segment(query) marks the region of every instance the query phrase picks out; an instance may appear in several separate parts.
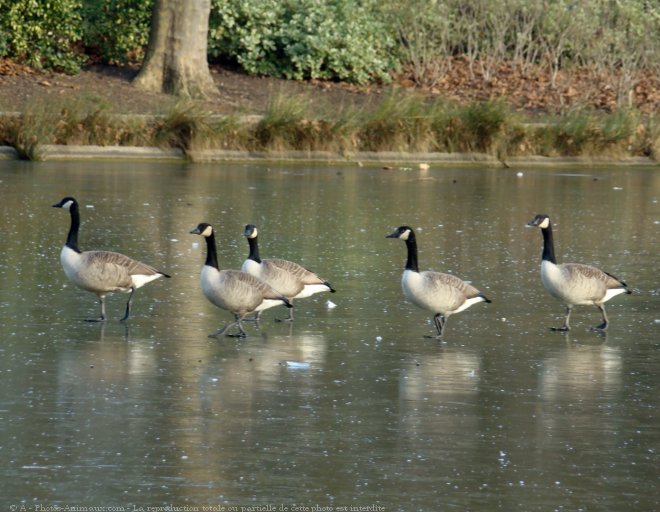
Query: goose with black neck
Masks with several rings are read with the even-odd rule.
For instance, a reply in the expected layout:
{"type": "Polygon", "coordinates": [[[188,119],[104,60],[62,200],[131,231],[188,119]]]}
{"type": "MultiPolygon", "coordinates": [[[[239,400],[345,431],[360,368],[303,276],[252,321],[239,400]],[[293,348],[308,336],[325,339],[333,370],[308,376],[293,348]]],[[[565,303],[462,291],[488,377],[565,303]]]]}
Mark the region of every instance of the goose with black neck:
{"type": "Polygon", "coordinates": [[[573,307],[577,305],[594,305],[600,310],[602,317],[602,322],[591,330],[604,331],[608,329],[609,323],[604,304],[614,297],[624,293],[628,294],[632,293],[624,281],[594,266],[576,263],[557,264],[555,253],[552,225],[549,215],[544,214],[537,214],[526,226],[540,228],[543,239],[543,245],[541,267],[541,278],[544,288],[553,296],[565,304],[565,316],[563,325],[559,327],[551,327],[555,331],[566,332],[570,330],[570,317],[573,307]]]}
{"type": "Polygon", "coordinates": [[[415,232],[410,226],[401,226],[385,238],[399,238],[405,242],[407,249],[407,257],[401,282],[404,295],[408,300],[420,308],[428,310],[434,313],[433,319],[437,333],[435,338],[442,339],[449,316],[465,310],[475,304],[481,302],[491,303],[489,299],[475,287],[453,275],[429,270],[420,272],[418,262],[418,252],[415,232]]]}
{"type": "Polygon", "coordinates": [[[103,250],[81,251],[78,246],[78,237],[80,225],[80,218],[79,205],[74,197],[66,197],[52,207],[69,210],[71,222],[66,241],[60,253],[60,260],[65,273],[68,279],[77,286],[98,296],[100,304],[100,317],[88,321],[103,321],[107,320],[105,305],[105,298],[108,293],[117,292],[127,292],[129,296],[122,321],[128,320],[131,312],[132,300],[135,290],[154,280],[164,277],[169,278],[169,275],[151,266],[131,258],[121,253],[103,250]]]}

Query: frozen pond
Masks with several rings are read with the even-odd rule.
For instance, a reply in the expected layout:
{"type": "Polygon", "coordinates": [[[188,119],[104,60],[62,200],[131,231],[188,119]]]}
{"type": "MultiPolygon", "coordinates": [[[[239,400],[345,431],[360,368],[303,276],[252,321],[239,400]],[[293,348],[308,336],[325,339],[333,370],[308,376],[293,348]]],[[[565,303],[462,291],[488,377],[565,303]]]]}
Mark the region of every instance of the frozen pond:
{"type": "Polygon", "coordinates": [[[349,167],[225,164],[0,162],[1,231],[0,272],[0,455],[0,500],[3,507],[92,506],[134,511],[171,505],[196,510],[332,510],[428,511],[437,510],[576,511],[659,510],[660,383],[660,171],[622,168],[507,170],[486,169],[388,170],[349,167]],[[205,252],[202,238],[188,233],[202,220],[215,225],[220,266],[239,269],[249,250],[242,229],[248,222],[259,226],[261,257],[283,257],[304,264],[329,280],[338,291],[297,301],[294,325],[273,322],[283,309],[264,311],[260,327],[246,323],[247,339],[206,337],[232,318],[206,301],[198,285],[205,252]],[[126,295],[108,296],[106,325],[83,322],[98,312],[95,296],[68,283],[58,258],[69,226],[68,212],[50,207],[69,194],[81,204],[80,249],[114,249],[153,265],[173,275],[137,290],[129,325],[121,324],[126,295]],[[524,225],[538,212],[552,216],[558,260],[595,264],[627,281],[635,294],[618,296],[606,304],[611,324],[606,336],[588,331],[601,320],[596,307],[575,307],[570,335],[549,331],[562,322],[563,306],[544,291],[540,279],[541,233],[524,225]],[[434,332],[429,313],[404,302],[399,282],[405,259],[404,243],[384,237],[401,224],[417,229],[420,268],[453,273],[472,282],[493,301],[451,317],[442,342],[423,337],[434,332]]]}

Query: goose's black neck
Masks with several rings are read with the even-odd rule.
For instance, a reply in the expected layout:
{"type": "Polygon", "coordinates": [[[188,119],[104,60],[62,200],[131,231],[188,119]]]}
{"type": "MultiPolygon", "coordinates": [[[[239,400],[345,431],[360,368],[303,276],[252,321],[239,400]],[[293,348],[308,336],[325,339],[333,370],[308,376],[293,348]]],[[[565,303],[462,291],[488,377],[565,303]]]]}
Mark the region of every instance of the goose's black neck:
{"type": "Polygon", "coordinates": [[[80,224],[80,217],[78,205],[75,201],[69,209],[71,219],[71,223],[66,242],[66,246],[70,248],[79,253],[81,252],[78,247],[78,235],[80,224]]]}
{"type": "Polygon", "coordinates": [[[405,241],[407,249],[407,258],[405,268],[405,270],[410,270],[415,272],[419,272],[418,261],[418,252],[417,248],[416,237],[412,229],[409,233],[408,237],[405,241]]]}
{"type": "Polygon", "coordinates": [[[214,232],[208,236],[204,237],[206,242],[207,248],[207,254],[205,264],[219,270],[214,232]]]}
{"type": "Polygon", "coordinates": [[[258,263],[261,263],[259,252],[257,237],[248,238],[249,248],[249,252],[248,259],[252,260],[258,263]]]}
{"type": "Polygon", "coordinates": [[[552,263],[556,264],[556,260],[554,250],[553,233],[551,224],[549,224],[547,228],[543,228],[541,229],[543,237],[543,245],[542,260],[548,261],[552,263]]]}

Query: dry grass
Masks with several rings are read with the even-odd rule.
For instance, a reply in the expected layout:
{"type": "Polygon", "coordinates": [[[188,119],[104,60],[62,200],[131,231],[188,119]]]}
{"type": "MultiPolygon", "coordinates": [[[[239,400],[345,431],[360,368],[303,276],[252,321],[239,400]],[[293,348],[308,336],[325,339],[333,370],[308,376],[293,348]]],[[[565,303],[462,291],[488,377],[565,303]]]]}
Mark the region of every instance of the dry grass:
{"type": "Polygon", "coordinates": [[[198,150],[215,149],[278,152],[291,150],[304,151],[323,151],[346,155],[356,151],[436,152],[479,152],[494,155],[501,159],[516,155],[577,156],[649,156],[657,160],[660,154],[660,123],[657,116],[642,116],[634,110],[617,110],[609,114],[582,108],[535,124],[525,124],[520,114],[512,111],[501,101],[477,102],[462,106],[395,89],[384,95],[378,104],[367,107],[324,105],[306,95],[292,96],[275,92],[264,117],[255,122],[246,122],[237,116],[213,116],[198,103],[189,101],[176,103],[164,115],[148,117],[114,115],[110,106],[95,98],[60,97],[33,102],[21,115],[0,119],[0,143],[16,147],[21,158],[39,160],[39,147],[46,144],[72,144],[175,147],[190,153],[198,150]]]}

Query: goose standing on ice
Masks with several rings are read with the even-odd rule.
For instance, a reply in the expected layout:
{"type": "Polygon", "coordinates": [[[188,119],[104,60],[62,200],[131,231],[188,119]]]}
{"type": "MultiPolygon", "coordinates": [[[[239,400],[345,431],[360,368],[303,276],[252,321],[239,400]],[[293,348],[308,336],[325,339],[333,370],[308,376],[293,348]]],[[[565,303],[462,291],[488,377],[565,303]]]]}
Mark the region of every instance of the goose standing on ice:
{"type": "Polygon", "coordinates": [[[416,237],[413,229],[407,226],[401,226],[385,238],[398,238],[406,242],[407,252],[407,258],[402,278],[402,287],[405,298],[420,308],[431,311],[434,315],[433,319],[437,332],[436,338],[441,338],[449,316],[462,311],[479,302],[491,303],[489,299],[473,286],[457,277],[449,274],[430,271],[419,272],[416,237]]]}
{"type": "Polygon", "coordinates": [[[96,294],[99,299],[101,312],[99,318],[87,321],[106,321],[105,297],[109,292],[130,292],[122,322],[128,319],[131,311],[131,302],[135,290],[156,279],[170,276],[148,265],[116,252],[104,251],[89,251],[81,252],[78,247],[78,236],[80,224],[79,204],[73,197],[66,197],[52,207],[64,209],[70,211],[71,223],[66,242],[61,251],[60,260],[65,273],[69,280],[79,287],[96,294]]]}
{"type": "MultiPolygon", "coordinates": [[[[258,241],[258,231],[256,226],[252,224],[245,225],[244,235],[248,240],[250,252],[242,266],[242,270],[265,281],[285,296],[291,301],[294,299],[305,298],[320,292],[335,292],[330,283],[313,272],[294,262],[282,259],[261,259],[259,254],[258,241]]],[[[293,321],[293,309],[289,309],[289,316],[283,321],[293,321]]]]}
{"type": "Polygon", "coordinates": [[[569,320],[573,305],[595,305],[602,313],[602,323],[592,329],[604,331],[608,328],[609,323],[604,304],[614,296],[624,293],[630,294],[626,283],[612,275],[592,266],[574,263],[557,264],[555,256],[551,221],[548,215],[538,214],[526,225],[540,228],[543,236],[543,247],[541,269],[541,276],[544,287],[553,296],[563,302],[566,306],[566,314],[563,326],[551,329],[557,331],[570,331],[569,320]]]}
{"type": "Polygon", "coordinates": [[[200,223],[191,233],[203,236],[206,242],[207,250],[206,260],[201,272],[201,287],[204,294],[211,303],[234,314],[235,320],[221,329],[208,336],[213,337],[219,336],[227,332],[229,328],[238,325],[239,334],[227,334],[228,336],[243,337],[247,335],[242,326],[242,320],[249,313],[262,311],[275,306],[284,305],[289,308],[293,307],[286,297],[262,280],[245,272],[236,270],[220,270],[218,263],[214,231],[211,225],[207,223],[200,223]]]}

